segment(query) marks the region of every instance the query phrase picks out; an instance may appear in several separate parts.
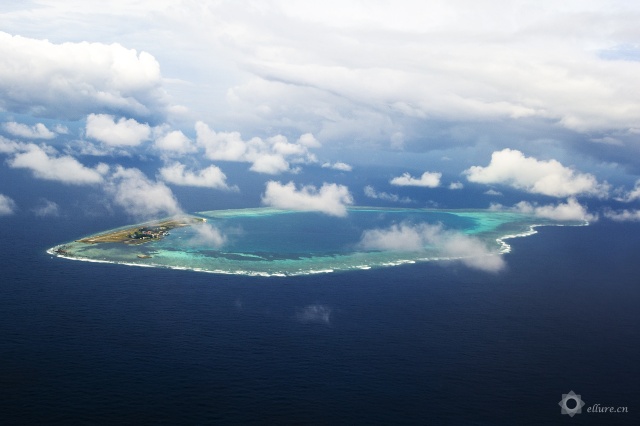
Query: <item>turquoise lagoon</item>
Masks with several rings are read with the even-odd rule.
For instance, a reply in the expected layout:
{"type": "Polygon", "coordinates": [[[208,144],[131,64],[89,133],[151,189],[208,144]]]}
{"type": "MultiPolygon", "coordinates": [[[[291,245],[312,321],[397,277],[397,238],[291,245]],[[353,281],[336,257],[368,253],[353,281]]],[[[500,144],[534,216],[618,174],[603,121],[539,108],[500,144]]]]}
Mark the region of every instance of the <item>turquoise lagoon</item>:
{"type": "Polygon", "coordinates": [[[48,250],[50,254],[75,260],[114,263],[136,266],[174,268],[214,273],[265,276],[285,276],[386,267],[422,261],[451,260],[439,247],[427,245],[416,250],[375,250],[363,248],[361,241],[365,232],[401,224],[413,226],[423,224],[438,225],[449,233],[460,233],[481,241],[492,254],[502,254],[511,251],[506,239],[535,234],[535,226],[554,225],[585,225],[583,221],[559,222],[517,212],[484,210],[454,210],[399,208],[350,207],[346,217],[334,217],[315,212],[306,212],[268,208],[255,208],[198,212],[194,216],[204,218],[206,222],[171,230],[168,236],[139,245],[129,245],[121,243],[105,243],[89,244],[76,241],[59,245],[48,250]],[[225,236],[225,243],[218,247],[205,237],[202,227],[215,227],[225,236]],[[65,253],[55,251],[64,246],[65,253]]]}

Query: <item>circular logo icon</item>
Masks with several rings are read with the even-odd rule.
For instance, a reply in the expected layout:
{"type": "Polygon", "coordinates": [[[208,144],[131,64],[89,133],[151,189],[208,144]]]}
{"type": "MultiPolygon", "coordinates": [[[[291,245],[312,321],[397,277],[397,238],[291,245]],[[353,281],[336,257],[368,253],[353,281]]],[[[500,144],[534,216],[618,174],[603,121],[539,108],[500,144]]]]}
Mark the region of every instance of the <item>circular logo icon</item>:
{"type": "Polygon", "coordinates": [[[562,394],[562,399],[558,404],[561,408],[561,414],[566,414],[572,417],[576,414],[580,414],[582,412],[582,408],[585,404],[581,399],[581,395],[575,394],[572,390],[567,394],[562,394]],[[571,408],[568,406],[571,405],[571,408]]]}

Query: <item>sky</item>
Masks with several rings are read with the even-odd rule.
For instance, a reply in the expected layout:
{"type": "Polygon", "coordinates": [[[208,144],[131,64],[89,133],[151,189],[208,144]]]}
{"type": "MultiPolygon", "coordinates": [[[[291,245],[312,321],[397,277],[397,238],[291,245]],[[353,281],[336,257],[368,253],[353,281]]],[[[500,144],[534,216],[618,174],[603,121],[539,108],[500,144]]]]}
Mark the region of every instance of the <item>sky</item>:
{"type": "MultiPolygon", "coordinates": [[[[432,190],[445,190],[464,198],[470,189],[487,195],[486,208],[520,211],[563,220],[640,220],[640,26],[640,3],[629,1],[396,1],[364,0],[312,2],[304,0],[119,1],[37,0],[0,3],[0,168],[21,172],[34,182],[54,183],[60,192],[73,187],[91,188],[103,204],[140,219],[183,213],[182,188],[193,188],[245,199],[247,204],[316,211],[335,216],[345,215],[348,206],[372,204],[426,206],[432,190]],[[394,169],[374,183],[359,175],[386,168],[394,169]],[[424,191],[421,203],[408,195],[407,188],[424,191]],[[517,194],[517,203],[499,198],[508,191],[517,194]],[[258,193],[248,190],[249,181],[259,187],[258,193]],[[247,178],[231,172],[239,167],[247,178]]],[[[0,182],[0,217],[29,210],[34,215],[55,216],[69,207],[41,197],[21,207],[10,181],[0,182]]]]}

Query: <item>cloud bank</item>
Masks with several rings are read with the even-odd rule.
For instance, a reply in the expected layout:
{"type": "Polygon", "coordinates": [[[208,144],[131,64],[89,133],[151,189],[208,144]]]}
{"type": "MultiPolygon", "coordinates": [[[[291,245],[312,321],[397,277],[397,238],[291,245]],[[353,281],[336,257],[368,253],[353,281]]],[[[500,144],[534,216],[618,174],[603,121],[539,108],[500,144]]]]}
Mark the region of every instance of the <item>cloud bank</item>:
{"type": "Polygon", "coordinates": [[[346,186],[334,184],[324,183],[319,189],[314,186],[303,186],[298,190],[292,181],[284,185],[279,182],[273,181],[269,181],[266,185],[266,190],[262,197],[262,202],[264,205],[283,209],[287,209],[303,211],[315,211],[334,216],[343,217],[347,215],[347,206],[353,204],[353,199],[346,186]]]}
{"type": "Polygon", "coordinates": [[[153,56],[147,53],[125,48],[119,44],[89,43],[85,42],[56,44],[49,41],[11,35],[0,31],[0,109],[40,116],[77,120],[90,113],[114,111],[139,116],[164,115],[168,107],[167,96],[163,88],[159,65],[153,56]]]}

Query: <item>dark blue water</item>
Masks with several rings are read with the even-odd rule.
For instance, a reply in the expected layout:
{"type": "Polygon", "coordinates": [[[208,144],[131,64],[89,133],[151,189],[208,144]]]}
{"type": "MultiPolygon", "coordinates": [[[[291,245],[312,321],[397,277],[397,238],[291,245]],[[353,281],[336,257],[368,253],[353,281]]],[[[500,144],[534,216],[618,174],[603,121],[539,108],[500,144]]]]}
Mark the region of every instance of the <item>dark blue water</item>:
{"type": "Polygon", "coordinates": [[[0,218],[0,255],[3,260],[0,293],[0,424],[419,424],[486,425],[639,424],[640,411],[640,225],[617,225],[604,222],[588,227],[541,228],[536,236],[512,240],[513,252],[507,255],[508,270],[496,276],[453,265],[426,263],[377,270],[283,278],[254,278],[68,261],[46,255],[43,250],[61,241],[123,224],[118,218],[102,219],[98,226],[92,217],[39,219],[26,215],[0,218]],[[587,403],[628,407],[629,414],[579,414],[572,418],[560,414],[558,400],[572,389],[587,403]]]}

